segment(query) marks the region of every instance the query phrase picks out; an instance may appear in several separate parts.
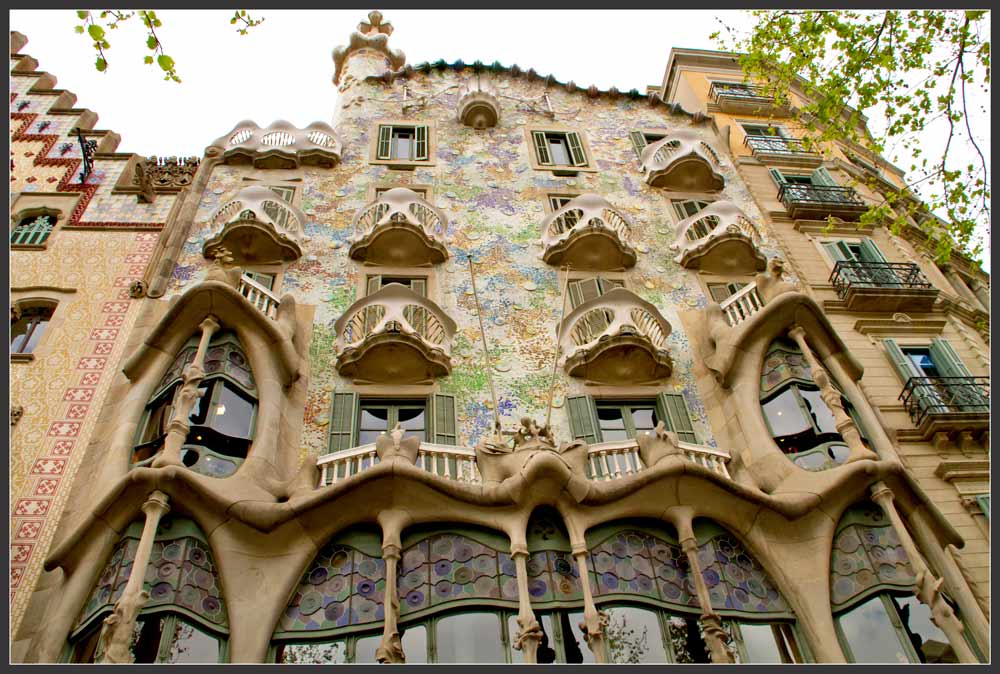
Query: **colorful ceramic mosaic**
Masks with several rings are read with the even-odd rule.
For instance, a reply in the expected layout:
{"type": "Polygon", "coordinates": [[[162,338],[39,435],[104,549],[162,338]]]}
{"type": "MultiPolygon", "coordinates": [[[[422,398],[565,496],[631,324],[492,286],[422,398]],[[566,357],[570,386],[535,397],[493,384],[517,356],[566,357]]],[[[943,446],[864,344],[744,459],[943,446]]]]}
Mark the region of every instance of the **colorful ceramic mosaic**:
{"type": "Polygon", "coordinates": [[[517,601],[516,568],[509,555],[461,534],[437,534],[421,540],[403,551],[399,577],[400,615],[403,616],[426,608],[463,600],[488,599],[517,601]]]}
{"type": "MultiPolygon", "coordinates": [[[[173,538],[160,538],[171,529],[178,529],[178,521],[165,520],[153,545],[144,581],[144,589],[150,594],[143,610],[148,611],[159,607],[176,606],[194,614],[219,628],[226,629],[228,625],[227,613],[211,552],[205,542],[194,536],[184,536],[173,538]]],[[[122,594],[129,578],[138,546],[142,527],[134,525],[116,547],[108,564],[102,573],[77,622],[77,627],[89,621],[95,614],[111,608],[122,594]]],[[[184,528],[194,527],[192,523],[183,523],[184,528]]]]}
{"type": "Polygon", "coordinates": [[[303,632],[330,629],[376,622],[384,620],[385,563],[381,558],[368,555],[357,549],[340,543],[332,542],[325,546],[303,577],[278,625],[277,632],[303,632]]]}
{"type": "Polygon", "coordinates": [[[915,576],[905,551],[892,524],[877,505],[869,503],[853,506],[844,514],[834,539],[831,560],[831,604],[836,608],[843,608],[859,599],[868,596],[874,588],[897,588],[911,591],[915,582],[915,576]]]}

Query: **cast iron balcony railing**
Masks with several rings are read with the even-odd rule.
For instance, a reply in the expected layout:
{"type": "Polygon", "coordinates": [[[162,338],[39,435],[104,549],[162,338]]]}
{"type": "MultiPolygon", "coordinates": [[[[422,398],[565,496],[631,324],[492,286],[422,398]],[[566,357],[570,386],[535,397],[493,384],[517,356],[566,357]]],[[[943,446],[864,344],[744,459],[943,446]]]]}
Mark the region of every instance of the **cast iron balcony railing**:
{"type": "Polygon", "coordinates": [[[448,252],[443,242],[447,232],[448,220],[444,213],[422,198],[415,192],[406,188],[393,188],[383,193],[373,202],[358,212],[353,222],[354,234],[349,254],[352,258],[380,265],[416,266],[439,264],[448,258],[448,252]]]}
{"type": "MultiPolygon", "coordinates": [[[[980,417],[987,415],[985,422],[988,426],[989,402],[989,377],[911,377],[907,382],[899,398],[916,426],[921,427],[925,421],[935,417],[949,417],[961,419],[969,416],[980,417]]],[[[976,430],[969,425],[967,430],[976,430]]]]}
{"type": "Polygon", "coordinates": [[[916,263],[900,263],[853,261],[838,261],[830,277],[830,281],[849,310],[906,311],[931,311],[939,293],[925,277],[916,263]]]}
{"type": "Polygon", "coordinates": [[[629,268],[636,264],[636,254],[630,243],[631,224],[626,217],[600,196],[593,194],[583,194],[572,199],[561,208],[548,216],[542,223],[543,261],[554,266],[568,266],[572,268],[605,271],[629,268]]]}
{"type": "Polygon", "coordinates": [[[771,160],[779,161],[784,164],[813,167],[822,164],[822,157],[819,153],[808,150],[803,140],[773,135],[747,135],[744,142],[745,146],[752,151],[753,156],[764,161],[771,160]]]}
{"type": "Polygon", "coordinates": [[[824,219],[828,216],[833,215],[846,220],[853,220],[869,209],[853,188],[841,186],[814,185],[791,183],[785,183],[779,188],[778,198],[792,218],[803,218],[824,219]]]}
{"type": "Polygon", "coordinates": [[[764,89],[757,85],[733,82],[712,82],[709,93],[710,100],[724,112],[749,113],[773,112],[777,116],[786,116],[790,111],[787,106],[776,107],[774,97],[765,93],[764,89]]]}
{"type": "Polygon", "coordinates": [[[654,306],[624,288],[616,289],[583,303],[566,316],[560,326],[562,363],[570,375],[605,384],[638,384],[658,381],[669,377],[673,365],[666,343],[672,328],[654,306]]]}
{"type": "Polygon", "coordinates": [[[449,374],[451,370],[450,351],[456,324],[437,304],[398,283],[389,283],[380,290],[355,302],[335,323],[337,338],[337,367],[340,374],[355,380],[389,383],[421,383],[449,374]]]}
{"type": "Polygon", "coordinates": [[[662,139],[646,146],[640,156],[647,183],[652,186],[681,191],[718,191],[724,187],[724,177],[719,173],[720,161],[714,149],[704,141],[699,133],[691,129],[681,129],[671,133],[662,139]]]}
{"type": "Polygon", "coordinates": [[[761,237],[756,226],[736,205],[728,201],[715,201],[697,213],[681,221],[678,225],[678,234],[672,249],[680,252],[674,259],[684,268],[704,270],[711,273],[730,274],[751,273],[765,269],[766,259],[756,248],[761,242],[761,237]]]}

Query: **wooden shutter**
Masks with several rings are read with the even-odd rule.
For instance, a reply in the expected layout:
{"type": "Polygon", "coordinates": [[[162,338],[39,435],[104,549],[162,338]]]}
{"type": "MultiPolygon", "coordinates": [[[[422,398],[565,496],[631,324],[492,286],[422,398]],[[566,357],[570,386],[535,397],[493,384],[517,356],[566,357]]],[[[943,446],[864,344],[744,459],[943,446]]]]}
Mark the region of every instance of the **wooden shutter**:
{"type": "Polygon", "coordinates": [[[436,444],[451,445],[457,445],[456,403],[454,395],[442,394],[436,394],[430,397],[431,413],[427,416],[433,425],[432,430],[428,435],[436,444]]]}
{"type": "Polygon", "coordinates": [[[978,504],[981,510],[988,520],[990,519],[990,495],[980,495],[975,497],[978,504]]]}
{"type": "Polygon", "coordinates": [[[863,237],[860,242],[861,248],[861,261],[868,262],[886,262],[885,258],[875,243],[869,237],[863,237]]]}
{"type": "Polygon", "coordinates": [[[596,277],[591,277],[570,282],[568,292],[572,308],[574,309],[585,302],[598,297],[602,294],[600,280],[596,277]]]}
{"type": "Polygon", "coordinates": [[[422,297],[427,297],[426,286],[426,279],[420,278],[413,278],[410,282],[410,288],[414,293],[419,295],[422,297]]]}
{"type": "Polygon", "coordinates": [[[533,131],[532,136],[535,148],[536,156],[537,160],[540,165],[551,165],[551,159],[546,137],[544,132],[537,131],[533,131]]]}
{"type": "Polygon", "coordinates": [[[415,154],[413,158],[415,160],[428,160],[428,126],[415,126],[415,154]]]}
{"type": "Polygon", "coordinates": [[[588,162],[579,134],[575,132],[570,132],[565,135],[567,136],[571,160],[574,166],[586,166],[588,162]]]}
{"type": "Polygon", "coordinates": [[[776,185],[780,186],[779,187],[787,182],[782,174],[779,170],[771,168],[773,169],[769,169],[769,172],[776,185]]]}
{"type": "Polygon", "coordinates": [[[969,377],[973,376],[961,360],[948,341],[941,338],[933,338],[930,348],[931,358],[942,377],[969,377]]]}
{"type": "Polygon", "coordinates": [[[369,277],[367,281],[366,294],[371,295],[377,292],[381,289],[382,283],[382,277],[379,275],[369,277]]]}
{"type": "Polygon", "coordinates": [[[348,449],[354,446],[355,426],[358,397],[356,393],[332,393],[332,404],[329,421],[329,451],[333,452],[348,449]]]}
{"type": "Polygon", "coordinates": [[[838,184],[824,167],[820,167],[815,169],[811,176],[813,185],[820,186],[838,186],[838,184]]]}
{"type": "Polygon", "coordinates": [[[697,442],[689,412],[682,394],[672,394],[660,393],[657,400],[660,414],[666,424],[667,430],[671,430],[677,433],[679,440],[693,444],[697,442]]]}
{"type": "Polygon", "coordinates": [[[641,131],[632,131],[629,135],[632,143],[637,155],[641,157],[641,154],[647,144],[645,136],[641,131]]]}
{"type": "Polygon", "coordinates": [[[387,160],[391,158],[392,125],[383,125],[379,127],[379,135],[377,151],[377,159],[383,160],[387,160]]]}
{"type": "Polygon", "coordinates": [[[923,375],[902,351],[895,340],[891,339],[884,339],[883,344],[887,354],[894,367],[905,384],[912,377],[919,377],[923,375]]]}
{"type": "Polygon", "coordinates": [[[834,242],[825,242],[822,244],[824,248],[835,262],[840,261],[852,261],[853,257],[846,255],[841,248],[839,240],[834,242]]]}
{"type": "Polygon", "coordinates": [[[590,444],[600,442],[599,429],[596,413],[596,409],[592,397],[585,395],[566,397],[566,407],[569,413],[571,430],[574,438],[583,440],[590,444]]]}

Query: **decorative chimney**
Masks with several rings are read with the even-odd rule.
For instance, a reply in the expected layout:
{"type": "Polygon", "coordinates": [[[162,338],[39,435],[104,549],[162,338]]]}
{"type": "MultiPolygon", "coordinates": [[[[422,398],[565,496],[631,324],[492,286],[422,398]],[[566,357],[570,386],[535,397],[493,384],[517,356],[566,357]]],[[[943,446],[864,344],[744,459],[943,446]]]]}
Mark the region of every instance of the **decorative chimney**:
{"type": "Polygon", "coordinates": [[[402,51],[390,49],[388,45],[388,38],[393,30],[391,23],[383,21],[382,13],[373,11],[368,14],[368,20],[358,24],[358,29],[350,35],[349,45],[336,47],[333,51],[335,70],[333,81],[342,93],[354,82],[370,76],[380,76],[387,70],[399,70],[405,63],[405,56],[402,51]],[[347,72],[347,61],[353,57],[350,72],[347,72]]]}

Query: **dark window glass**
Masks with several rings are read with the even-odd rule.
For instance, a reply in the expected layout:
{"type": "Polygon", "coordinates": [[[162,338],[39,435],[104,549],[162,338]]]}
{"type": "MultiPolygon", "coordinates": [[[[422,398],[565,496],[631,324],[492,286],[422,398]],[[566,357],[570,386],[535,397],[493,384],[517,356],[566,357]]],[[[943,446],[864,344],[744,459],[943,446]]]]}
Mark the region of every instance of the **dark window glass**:
{"type": "Polygon", "coordinates": [[[778,395],[762,405],[765,416],[770,426],[773,438],[779,438],[797,434],[811,429],[810,422],[806,419],[802,409],[799,405],[793,389],[789,388],[783,391],[778,395]]]}
{"type": "Polygon", "coordinates": [[[43,335],[52,316],[53,311],[52,307],[30,307],[22,310],[21,318],[11,324],[10,353],[32,353],[43,335]]]}
{"type": "Polygon", "coordinates": [[[603,441],[623,440],[628,439],[628,433],[626,429],[622,407],[608,407],[598,406],[597,410],[597,414],[601,431],[601,437],[603,441]]]}
{"type": "Polygon", "coordinates": [[[919,601],[913,596],[891,598],[900,618],[905,633],[922,663],[957,663],[958,661],[946,635],[932,622],[929,607],[919,601]]]}
{"type": "Polygon", "coordinates": [[[902,351],[911,361],[923,377],[941,377],[940,372],[934,363],[928,348],[906,348],[902,351]]]}
{"type": "Polygon", "coordinates": [[[218,389],[211,413],[213,418],[210,425],[217,431],[228,436],[249,439],[251,434],[255,404],[238,393],[236,389],[229,383],[217,382],[218,389]]]}
{"type": "Polygon", "coordinates": [[[136,624],[136,629],[133,634],[132,651],[136,663],[155,663],[159,649],[163,629],[164,618],[152,616],[139,619],[136,624]]]}
{"type": "Polygon", "coordinates": [[[374,442],[377,436],[389,428],[389,410],[387,407],[371,406],[363,406],[361,410],[359,429],[359,436],[358,445],[374,442]]]}
{"type": "Polygon", "coordinates": [[[561,622],[563,641],[563,646],[567,663],[595,663],[593,654],[586,642],[585,636],[579,625],[584,622],[584,613],[564,613],[561,622]]]}
{"type": "Polygon", "coordinates": [[[404,437],[413,436],[419,437],[421,440],[425,440],[425,412],[423,406],[416,408],[399,408],[397,412],[397,420],[405,433],[404,437]]]}

